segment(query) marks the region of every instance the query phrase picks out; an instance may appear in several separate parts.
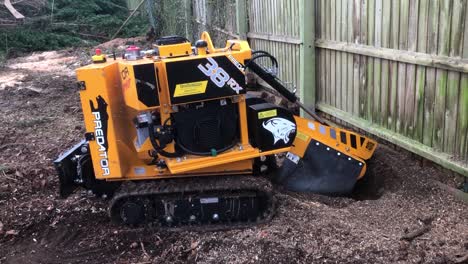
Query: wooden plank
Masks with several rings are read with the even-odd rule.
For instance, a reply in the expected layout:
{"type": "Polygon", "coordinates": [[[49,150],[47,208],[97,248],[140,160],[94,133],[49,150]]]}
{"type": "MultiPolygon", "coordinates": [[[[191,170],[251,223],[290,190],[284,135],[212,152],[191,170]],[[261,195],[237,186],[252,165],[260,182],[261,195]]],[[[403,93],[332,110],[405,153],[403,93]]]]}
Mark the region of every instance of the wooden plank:
{"type": "MultiPolygon", "coordinates": [[[[398,103],[398,62],[390,61],[389,72],[390,101],[389,105],[388,128],[393,131],[396,131],[396,126],[398,103]]],[[[391,12],[391,21],[390,44],[389,48],[394,49],[399,49],[399,33],[400,5],[400,1],[392,1],[391,12]]]]}
{"type": "MultiPolygon", "coordinates": [[[[342,62],[342,52],[336,52],[336,60],[335,69],[336,77],[335,84],[336,82],[335,94],[336,98],[335,103],[335,107],[340,108],[338,109],[343,109],[341,103],[342,99],[341,95],[342,85],[342,66],[341,68],[342,62]]],[[[335,14],[334,18],[336,27],[335,32],[335,40],[338,41],[342,41],[341,38],[342,19],[341,14],[341,6],[342,0],[336,0],[335,10],[335,14]]]]}
{"type": "MultiPolygon", "coordinates": [[[[374,102],[374,58],[368,58],[367,61],[367,102],[367,119],[373,122],[374,102]]],[[[368,24],[367,31],[368,40],[367,41],[367,45],[372,46],[374,45],[375,34],[374,29],[375,31],[375,1],[371,0],[368,0],[367,17],[368,24]]]]}
{"type": "Polygon", "coordinates": [[[236,20],[237,32],[241,39],[247,39],[248,26],[247,9],[247,5],[246,0],[236,0],[236,20]]]}
{"type": "Polygon", "coordinates": [[[325,104],[318,104],[317,107],[319,110],[336,118],[343,120],[352,125],[384,140],[397,145],[422,157],[430,160],[448,169],[465,176],[468,177],[468,163],[458,162],[454,161],[452,157],[445,153],[435,151],[431,148],[422,144],[422,143],[412,140],[398,133],[395,133],[371,122],[355,117],[350,114],[325,104]]]}
{"type": "MultiPolygon", "coordinates": [[[[383,127],[387,127],[388,123],[389,111],[390,91],[389,84],[389,61],[384,59],[381,62],[382,67],[381,72],[381,103],[380,101],[381,109],[381,123],[383,127]]],[[[389,48],[390,46],[390,32],[391,26],[390,22],[391,14],[391,1],[384,1],[382,7],[382,27],[381,31],[382,37],[382,47],[389,48]]]]}
{"type": "MultiPolygon", "coordinates": [[[[335,106],[336,106],[336,55],[337,51],[333,51],[331,52],[330,61],[330,75],[331,79],[330,86],[331,94],[330,92],[331,98],[330,96],[331,101],[330,105],[335,106]]],[[[331,20],[330,28],[331,30],[331,40],[336,40],[336,0],[330,0],[330,6],[331,14],[330,12],[331,20]]]]}
{"type": "MultiPolygon", "coordinates": [[[[373,116],[372,120],[377,123],[381,123],[382,116],[381,115],[382,110],[381,103],[381,83],[382,63],[382,59],[378,58],[374,58],[374,77],[373,92],[374,96],[373,101],[373,116]]],[[[382,0],[375,0],[375,24],[374,43],[374,47],[382,47],[382,0]]]]}
{"type": "Polygon", "coordinates": [[[463,159],[463,157],[468,164],[468,74],[463,74],[461,78],[460,92],[459,101],[458,121],[457,130],[457,152],[456,152],[461,159],[463,159]]]}
{"type": "Polygon", "coordinates": [[[295,37],[283,36],[275,35],[271,33],[262,33],[252,32],[248,32],[247,34],[248,38],[254,39],[258,39],[283,43],[294,44],[298,45],[302,44],[302,43],[301,39],[295,37]]]}
{"type": "MultiPolygon", "coordinates": [[[[456,153],[457,120],[460,82],[460,73],[456,72],[449,72],[448,77],[445,116],[444,145],[444,151],[450,153],[456,153]]],[[[453,0],[453,11],[451,27],[450,54],[451,57],[460,57],[462,54],[462,46],[463,34],[466,11],[466,1],[458,0],[453,0]]]]}
{"type": "MultiPolygon", "coordinates": [[[[355,96],[359,96],[359,85],[354,82],[354,78],[353,76],[354,72],[353,55],[351,54],[346,54],[347,65],[346,66],[347,71],[346,84],[346,100],[347,110],[352,112],[355,116],[359,114],[357,111],[353,111],[359,106],[359,97],[356,101],[355,96]]],[[[347,5],[347,28],[346,32],[347,34],[346,38],[348,43],[353,43],[353,35],[354,31],[353,26],[353,5],[354,1],[345,1],[347,5]]]]}
{"type": "Polygon", "coordinates": [[[315,7],[314,2],[306,0],[300,0],[300,6],[301,14],[300,12],[301,38],[302,44],[300,48],[301,59],[300,64],[300,83],[299,85],[301,93],[302,102],[306,105],[311,107],[311,109],[315,109],[316,98],[315,97],[316,93],[315,88],[315,64],[316,66],[315,57],[315,48],[314,44],[315,38],[315,18],[309,14],[315,14],[315,7]]]}
{"type": "MultiPolygon", "coordinates": [[[[326,101],[329,105],[332,102],[331,95],[331,50],[326,50],[326,101]]],[[[325,0],[326,6],[326,13],[323,14],[326,16],[326,38],[327,40],[331,40],[331,16],[328,14],[331,14],[331,3],[329,0],[325,0]]]]}
{"type": "MultiPolygon", "coordinates": [[[[404,119],[405,107],[406,75],[406,71],[407,63],[398,63],[398,82],[397,86],[398,98],[398,105],[396,125],[396,129],[397,133],[404,133],[404,119]]],[[[400,12],[399,35],[399,48],[400,52],[407,49],[408,30],[409,16],[409,0],[400,0],[400,12]]]]}
{"type": "MultiPolygon", "coordinates": [[[[418,65],[416,68],[416,85],[415,104],[416,108],[414,113],[415,127],[413,138],[419,142],[423,142],[424,124],[424,103],[426,80],[426,67],[418,65]]],[[[417,45],[417,52],[426,53],[427,45],[427,33],[428,21],[429,1],[420,1],[419,8],[418,36],[417,45]]]]}
{"type": "MultiPolygon", "coordinates": [[[[468,74],[462,74],[461,79],[460,89],[458,118],[457,133],[457,141],[456,145],[458,148],[458,154],[460,158],[465,160],[466,163],[468,163],[468,74]]],[[[463,39],[463,49],[462,58],[468,58],[468,34],[464,33],[463,39]]],[[[465,12],[464,32],[468,29],[468,16],[465,12]]]]}
{"type": "Polygon", "coordinates": [[[193,38],[193,26],[192,7],[192,1],[190,0],[184,0],[185,21],[185,35],[187,39],[192,40],[193,38]]]}
{"type": "MultiPolygon", "coordinates": [[[[368,95],[367,71],[367,67],[368,58],[364,56],[353,54],[353,58],[355,85],[356,88],[359,90],[358,95],[355,93],[354,105],[356,114],[359,110],[359,116],[365,118],[367,117],[368,95]],[[356,87],[357,82],[358,87],[356,87]]],[[[359,7],[359,1],[354,1],[353,12],[356,12],[360,14],[360,22],[355,25],[360,27],[359,34],[359,41],[354,43],[359,44],[367,45],[367,38],[368,18],[367,20],[368,7],[367,0],[361,0],[359,7]]]]}
{"type": "MultiPolygon", "coordinates": [[[[444,146],[444,137],[445,115],[447,85],[448,71],[438,69],[436,73],[436,84],[435,99],[434,120],[433,143],[433,147],[437,150],[443,150],[444,146]]],[[[453,2],[451,1],[442,1],[440,5],[439,27],[438,48],[438,54],[445,56],[449,55],[450,43],[450,27],[452,14],[452,10],[451,6],[453,2]]]]}
{"type": "MultiPolygon", "coordinates": [[[[347,91],[352,90],[353,92],[353,88],[351,84],[347,82],[347,67],[348,63],[347,62],[348,54],[342,52],[341,55],[341,78],[340,76],[341,82],[341,90],[340,88],[341,94],[340,93],[341,101],[341,109],[352,112],[352,109],[349,109],[347,105],[347,91]]],[[[341,38],[340,36],[341,41],[347,41],[347,4],[348,0],[342,0],[341,3],[341,38]]],[[[314,43],[315,46],[315,40],[314,43]]]]}
{"type": "MultiPolygon", "coordinates": [[[[325,93],[326,92],[325,87],[325,73],[326,75],[325,68],[325,56],[326,50],[321,49],[317,49],[318,53],[316,54],[318,59],[317,76],[318,81],[319,81],[317,89],[318,91],[317,98],[317,102],[325,103],[326,98],[325,93]]],[[[325,34],[325,17],[324,13],[325,9],[325,5],[324,0],[318,0],[318,8],[319,12],[317,13],[317,17],[319,21],[317,38],[323,38],[325,34]]]]}
{"type": "MultiPolygon", "coordinates": [[[[432,147],[432,143],[434,126],[434,113],[436,78],[436,69],[432,67],[427,67],[426,72],[426,84],[424,96],[424,123],[423,144],[427,145],[432,147]]],[[[427,36],[427,52],[432,55],[436,55],[437,53],[438,34],[439,24],[439,0],[430,0],[429,4],[429,8],[427,36]]]]}
{"type": "MultiPolygon", "coordinates": [[[[415,120],[414,116],[415,108],[415,101],[416,79],[416,65],[412,64],[408,64],[406,70],[406,82],[405,105],[405,112],[404,119],[405,117],[404,128],[404,134],[408,136],[408,137],[412,137],[415,129],[415,120]]],[[[408,47],[409,51],[416,51],[417,47],[418,27],[418,12],[419,0],[410,0],[409,13],[408,38],[408,47]]]]}

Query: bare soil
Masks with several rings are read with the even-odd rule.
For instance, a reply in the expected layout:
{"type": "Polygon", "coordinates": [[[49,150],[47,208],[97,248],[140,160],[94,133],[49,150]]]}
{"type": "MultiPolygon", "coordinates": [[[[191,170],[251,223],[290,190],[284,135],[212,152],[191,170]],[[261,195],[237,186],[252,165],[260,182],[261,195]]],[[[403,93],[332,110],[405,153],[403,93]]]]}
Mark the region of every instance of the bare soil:
{"type": "Polygon", "coordinates": [[[409,154],[381,144],[376,152],[369,173],[375,181],[361,185],[352,197],[327,197],[318,195],[289,193],[278,187],[276,193],[279,203],[277,213],[271,222],[250,228],[219,232],[176,232],[116,226],[109,221],[106,212],[107,201],[89,195],[83,191],[78,191],[67,199],[58,198],[58,179],[52,164],[58,154],[80,140],[84,132],[78,94],[72,70],[88,61],[86,51],[60,51],[52,54],[36,54],[9,62],[10,67],[0,68],[0,263],[302,263],[462,263],[468,259],[468,207],[437,187],[436,180],[455,188],[459,183],[452,174],[438,170],[432,166],[421,166],[421,162],[409,154]],[[412,239],[403,238],[423,228],[422,234],[412,239]]]}

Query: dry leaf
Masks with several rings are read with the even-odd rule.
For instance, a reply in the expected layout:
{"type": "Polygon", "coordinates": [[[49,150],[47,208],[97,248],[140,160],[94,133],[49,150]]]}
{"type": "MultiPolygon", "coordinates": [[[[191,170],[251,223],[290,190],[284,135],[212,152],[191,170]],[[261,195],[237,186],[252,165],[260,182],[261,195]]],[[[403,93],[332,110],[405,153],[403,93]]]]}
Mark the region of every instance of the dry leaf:
{"type": "Polygon", "coordinates": [[[193,250],[197,248],[199,244],[199,241],[195,241],[191,243],[191,249],[193,250]]]}

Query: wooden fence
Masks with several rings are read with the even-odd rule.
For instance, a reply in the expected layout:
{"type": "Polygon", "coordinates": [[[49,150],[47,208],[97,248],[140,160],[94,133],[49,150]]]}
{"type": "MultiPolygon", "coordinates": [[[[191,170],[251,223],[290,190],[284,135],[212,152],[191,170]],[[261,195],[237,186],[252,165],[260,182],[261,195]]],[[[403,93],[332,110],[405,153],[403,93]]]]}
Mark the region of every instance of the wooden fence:
{"type": "Polygon", "coordinates": [[[194,41],[203,30],[209,30],[217,45],[223,46],[227,38],[248,38],[253,49],[267,50],[277,57],[281,65],[279,77],[299,90],[303,101],[334,117],[420,155],[456,172],[468,176],[468,29],[467,0],[239,0],[166,0],[185,8],[185,18],[177,17],[178,21],[185,24],[186,35],[194,41]]]}
{"type": "Polygon", "coordinates": [[[463,174],[468,175],[468,46],[467,1],[455,0],[397,0],[393,1],[381,0],[316,0],[316,20],[317,74],[317,103],[318,109],[370,132],[463,174]]]}

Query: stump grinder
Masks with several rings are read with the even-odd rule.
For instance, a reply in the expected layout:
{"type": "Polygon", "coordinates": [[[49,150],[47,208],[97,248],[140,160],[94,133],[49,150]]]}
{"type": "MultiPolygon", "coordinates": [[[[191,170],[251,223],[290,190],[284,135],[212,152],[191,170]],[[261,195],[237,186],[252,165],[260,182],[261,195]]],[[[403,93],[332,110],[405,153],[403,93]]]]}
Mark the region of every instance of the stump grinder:
{"type": "Polygon", "coordinates": [[[353,132],[327,125],[311,110],[307,109],[298,99],[276,76],[278,61],[266,51],[252,51],[245,40],[228,40],[225,48],[215,48],[208,33],[204,32],[194,46],[185,38],[176,36],[160,38],[148,52],[133,46],[128,47],[122,57],[106,56],[97,51],[92,64],[77,69],[77,76],[86,132],[82,141],[58,157],[54,163],[58,172],[61,197],[68,197],[76,187],[83,187],[96,195],[109,197],[110,201],[108,212],[113,221],[130,225],[148,224],[163,227],[212,226],[241,226],[264,222],[273,216],[275,204],[271,180],[293,191],[338,195],[349,194],[358,180],[365,176],[366,161],[371,158],[377,145],[375,141],[353,132]],[[302,108],[313,120],[295,115],[288,109],[247,93],[246,72],[253,73],[286,99],[302,108]],[[279,165],[278,156],[284,156],[284,161],[279,165]],[[259,62],[269,60],[268,67],[259,62]]]}

